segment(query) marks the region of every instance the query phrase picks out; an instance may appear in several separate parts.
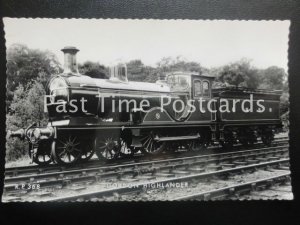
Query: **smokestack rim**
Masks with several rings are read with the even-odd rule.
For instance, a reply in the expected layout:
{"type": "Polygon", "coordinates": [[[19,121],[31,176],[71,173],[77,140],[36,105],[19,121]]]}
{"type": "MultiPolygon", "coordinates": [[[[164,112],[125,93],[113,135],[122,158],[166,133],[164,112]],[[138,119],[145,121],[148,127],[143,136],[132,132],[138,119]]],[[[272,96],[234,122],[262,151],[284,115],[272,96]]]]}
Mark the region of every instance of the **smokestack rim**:
{"type": "Polygon", "coordinates": [[[80,50],[73,46],[66,46],[62,49],[60,50],[64,53],[73,53],[74,54],[78,52],[80,50]]]}

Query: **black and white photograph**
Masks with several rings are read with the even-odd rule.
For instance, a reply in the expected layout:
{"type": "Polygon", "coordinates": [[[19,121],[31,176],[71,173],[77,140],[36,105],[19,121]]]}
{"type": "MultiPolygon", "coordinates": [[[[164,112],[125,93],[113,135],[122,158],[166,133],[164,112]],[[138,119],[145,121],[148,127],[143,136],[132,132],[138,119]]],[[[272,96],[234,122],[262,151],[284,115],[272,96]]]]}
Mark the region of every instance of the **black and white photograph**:
{"type": "Polygon", "coordinates": [[[197,200],[201,201],[218,200],[293,200],[290,172],[289,151],[289,115],[288,54],[290,20],[169,20],[147,19],[57,19],[35,18],[7,18],[3,18],[6,44],[6,142],[5,175],[2,202],[63,202],[176,201],[197,200]]]}

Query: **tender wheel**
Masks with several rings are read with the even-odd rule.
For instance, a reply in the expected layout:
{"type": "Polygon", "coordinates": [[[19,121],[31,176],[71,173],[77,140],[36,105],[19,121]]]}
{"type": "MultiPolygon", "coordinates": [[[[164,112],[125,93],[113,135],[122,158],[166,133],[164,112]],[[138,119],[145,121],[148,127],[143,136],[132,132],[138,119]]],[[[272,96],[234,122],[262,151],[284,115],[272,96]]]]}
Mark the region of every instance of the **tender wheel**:
{"type": "Polygon", "coordinates": [[[248,143],[247,139],[243,138],[244,139],[240,139],[239,141],[244,147],[248,147],[248,143]]]}
{"type": "Polygon", "coordinates": [[[192,140],[189,145],[189,151],[196,152],[198,152],[203,151],[207,149],[207,144],[203,143],[204,142],[198,139],[195,140],[192,140]]]}
{"type": "Polygon", "coordinates": [[[221,146],[222,144],[223,149],[227,150],[231,150],[232,149],[234,144],[236,140],[236,139],[232,131],[228,130],[225,130],[224,133],[224,140],[220,141],[221,146]]]}
{"type": "Polygon", "coordinates": [[[111,160],[115,159],[119,156],[120,152],[120,143],[119,138],[107,137],[106,138],[100,139],[96,139],[95,144],[95,152],[98,158],[101,160],[105,159],[106,160],[111,160]]]}
{"type": "Polygon", "coordinates": [[[271,146],[271,144],[273,140],[273,136],[271,135],[262,135],[261,139],[264,145],[269,146],[271,146]]]}
{"type": "Polygon", "coordinates": [[[240,140],[240,143],[245,147],[250,147],[254,145],[255,141],[253,138],[249,137],[250,138],[244,138],[240,140]]]}
{"type": "Polygon", "coordinates": [[[257,136],[255,131],[251,130],[242,130],[244,131],[240,131],[239,140],[239,141],[242,145],[246,147],[250,147],[254,145],[255,142],[257,142],[257,136]]]}
{"type": "Polygon", "coordinates": [[[274,135],[272,129],[268,128],[264,129],[261,132],[261,139],[264,145],[269,146],[270,146],[272,142],[274,139],[274,135]]]}
{"type": "Polygon", "coordinates": [[[158,136],[153,132],[151,130],[151,132],[145,135],[141,138],[142,148],[143,153],[151,155],[155,155],[160,153],[165,150],[166,144],[166,142],[159,142],[154,139],[158,136]]]}
{"type": "Polygon", "coordinates": [[[55,161],[60,164],[72,164],[76,162],[81,156],[80,143],[79,139],[75,136],[69,136],[53,141],[52,145],[52,154],[55,161]]]}
{"type": "Polygon", "coordinates": [[[82,152],[80,160],[84,162],[86,162],[91,158],[92,158],[95,152],[95,146],[94,141],[90,140],[85,140],[87,141],[81,141],[80,145],[82,150],[82,152]]]}
{"type": "Polygon", "coordinates": [[[233,145],[233,141],[230,139],[226,140],[224,140],[220,142],[220,143],[224,149],[228,150],[232,149],[233,145]]]}
{"type": "Polygon", "coordinates": [[[173,142],[166,142],[166,147],[165,147],[168,152],[178,152],[182,147],[186,150],[188,150],[189,146],[188,143],[180,143],[180,141],[175,141],[173,142]]]}

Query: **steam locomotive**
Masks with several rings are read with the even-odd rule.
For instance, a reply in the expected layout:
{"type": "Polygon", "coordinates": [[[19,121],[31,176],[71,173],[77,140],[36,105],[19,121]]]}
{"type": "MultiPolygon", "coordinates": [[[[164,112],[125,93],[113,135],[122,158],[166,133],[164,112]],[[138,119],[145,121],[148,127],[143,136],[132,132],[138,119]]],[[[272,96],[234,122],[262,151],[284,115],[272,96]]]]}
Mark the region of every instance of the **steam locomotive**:
{"type": "Polygon", "coordinates": [[[173,151],[182,147],[190,151],[201,151],[213,143],[219,143],[225,148],[230,148],[234,144],[252,145],[260,138],[265,145],[270,145],[274,137],[274,131],[282,126],[279,115],[279,105],[280,91],[257,90],[245,88],[212,88],[214,77],[193,72],[175,72],[167,74],[165,79],[152,83],[128,81],[126,65],[120,64],[110,68],[110,79],[96,79],[79,73],[76,61],[76,55],[79,50],[74,47],[66,47],[62,49],[64,56],[64,70],[62,74],[53,77],[48,83],[46,100],[45,104],[49,117],[48,125],[44,127],[39,127],[34,124],[25,129],[21,129],[10,134],[11,137],[27,138],[29,145],[29,153],[33,161],[40,165],[46,165],[53,161],[59,164],[71,164],[81,161],[88,161],[95,152],[99,159],[111,160],[125,156],[131,156],[138,151],[151,155],[160,153],[164,151],[173,151]]]}

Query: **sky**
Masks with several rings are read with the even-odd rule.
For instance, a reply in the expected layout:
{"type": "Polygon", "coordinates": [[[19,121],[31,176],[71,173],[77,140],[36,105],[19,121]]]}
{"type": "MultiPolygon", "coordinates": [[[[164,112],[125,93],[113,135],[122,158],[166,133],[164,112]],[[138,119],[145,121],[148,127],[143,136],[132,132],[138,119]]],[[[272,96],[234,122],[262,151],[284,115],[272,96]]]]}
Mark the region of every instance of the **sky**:
{"type": "Polygon", "coordinates": [[[290,21],[265,21],[191,20],[140,20],[98,19],[24,19],[4,18],[4,24],[6,43],[7,47],[15,43],[21,43],[26,45],[30,48],[49,50],[58,56],[59,61],[63,64],[63,53],[59,50],[66,46],[76,46],[80,51],[76,59],[81,63],[89,60],[109,65],[119,61],[127,62],[134,59],[141,59],[145,65],[155,66],[158,61],[165,57],[171,57],[181,56],[184,60],[198,62],[203,66],[208,68],[220,66],[245,58],[252,59],[252,65],[258,68],[266,68],[273,65],[284,68],[287,72],[288,54],[288,40],[290,21]]]}

